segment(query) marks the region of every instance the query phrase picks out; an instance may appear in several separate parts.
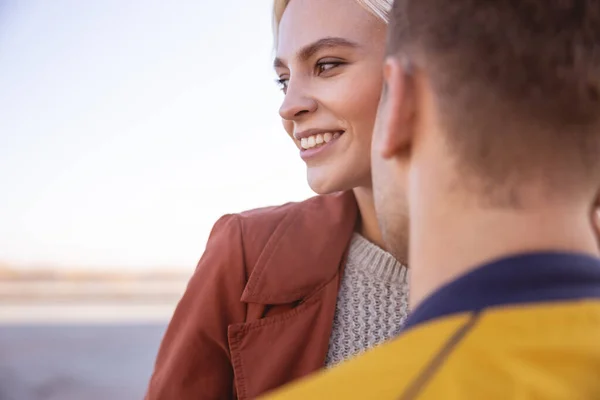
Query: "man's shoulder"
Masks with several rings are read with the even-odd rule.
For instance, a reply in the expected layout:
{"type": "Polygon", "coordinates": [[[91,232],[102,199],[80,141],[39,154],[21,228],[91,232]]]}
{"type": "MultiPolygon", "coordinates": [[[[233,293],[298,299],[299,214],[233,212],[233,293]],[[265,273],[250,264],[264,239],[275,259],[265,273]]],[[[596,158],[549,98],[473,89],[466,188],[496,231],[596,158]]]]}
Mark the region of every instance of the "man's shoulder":
{"type": "Polygon", "coordinates": [[[531,394],[532,398],[591,398],[600,392],[600,382],[597,378],[597,367],[600,362],[600,301],[591,299],[587,301],[534,304],[527,307],[492,308],[480,313],[462,313],[432,320],[409,329],[396,339],[328,372],[289,387],[267,399],[271,400],[318,399],[339,398],[352,399],[375,398],[383,400],[411,399],[448,399],[481,398],[497,400],[513,397],[515,392],[531,394]],[[562,392],[564,397],[553,397],[562,392]]]}
{"type": "Polygon", "coordinates": [[[467,320],[469,316],[454,316],[443,321],[438,321],[434,324],[417,328],[373,349],[358,357],[308,379],[294,383],[267,397],[263,400],[290,400],[311,399],[320,400],[341,398],[351,400],[367,399],[392,400],[402,399],[401,396],[418,377],[420,372],[427,368],[428,362],[433,358],[451,335],[467,320]]]}

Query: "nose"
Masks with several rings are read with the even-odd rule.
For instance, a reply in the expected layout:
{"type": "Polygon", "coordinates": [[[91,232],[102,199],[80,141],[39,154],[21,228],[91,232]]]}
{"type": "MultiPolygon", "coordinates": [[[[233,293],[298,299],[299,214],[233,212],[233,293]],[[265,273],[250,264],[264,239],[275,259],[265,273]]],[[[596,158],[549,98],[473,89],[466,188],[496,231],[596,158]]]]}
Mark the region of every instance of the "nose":
{"type": "Polygon", "coordinates": [[[287,89],[284,100],[279,110],[279,115],[285,120],[294,121],[317,110],[317,101],[299,88],[290,84],[287,89]]]}

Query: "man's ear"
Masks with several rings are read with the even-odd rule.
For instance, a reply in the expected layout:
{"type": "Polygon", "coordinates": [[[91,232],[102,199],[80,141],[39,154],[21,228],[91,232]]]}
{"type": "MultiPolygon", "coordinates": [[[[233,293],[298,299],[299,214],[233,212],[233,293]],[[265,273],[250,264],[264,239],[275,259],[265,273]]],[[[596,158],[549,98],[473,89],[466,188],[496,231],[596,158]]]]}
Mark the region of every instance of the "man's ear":
{"type": "Polygon", "coordinates": [[[411,145],[413,133],[414,112],[415,112],[414,88],[412,84],[412,76],[408,70],[407,63],[403,63],[401,59],[394,57],[388,57],[384,63],[384,87],[380,109],[381,138],[379,142],[381,155],[385,160],[407,151],[411,145]]]}

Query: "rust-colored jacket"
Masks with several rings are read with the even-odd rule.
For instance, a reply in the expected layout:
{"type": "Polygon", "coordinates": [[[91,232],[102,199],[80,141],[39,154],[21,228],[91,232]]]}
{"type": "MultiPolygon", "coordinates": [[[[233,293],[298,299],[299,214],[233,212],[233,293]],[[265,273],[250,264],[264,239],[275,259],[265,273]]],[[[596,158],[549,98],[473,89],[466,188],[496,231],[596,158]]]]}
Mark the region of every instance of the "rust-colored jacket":
{"type": "Polygon", "coordinates": [[[215,224],[202,257],[175,312],[161,345],[147,395],[147,400],[202,400],[251,399],[267,391],[322,368],[325,362],[345,256],[356,223],[357,208],[352,191],[331,195],[313,197],[307,201],[224,216],[215,224]]]}

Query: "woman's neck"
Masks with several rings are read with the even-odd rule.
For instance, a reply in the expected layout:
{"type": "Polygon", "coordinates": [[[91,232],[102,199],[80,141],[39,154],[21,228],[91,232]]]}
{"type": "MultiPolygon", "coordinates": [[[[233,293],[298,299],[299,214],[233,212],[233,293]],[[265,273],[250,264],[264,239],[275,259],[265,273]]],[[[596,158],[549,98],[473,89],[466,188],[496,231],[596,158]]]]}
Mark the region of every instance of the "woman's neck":
{"type": "Polygon", "coordinates": [[[357,203],[360,216],[357,222],[356,231],[368,240],[383,249],[386,249],[379,227],[374,205],[374,200],[372,188],[363,187],[353,188],[353,190],[357,203]]]}

